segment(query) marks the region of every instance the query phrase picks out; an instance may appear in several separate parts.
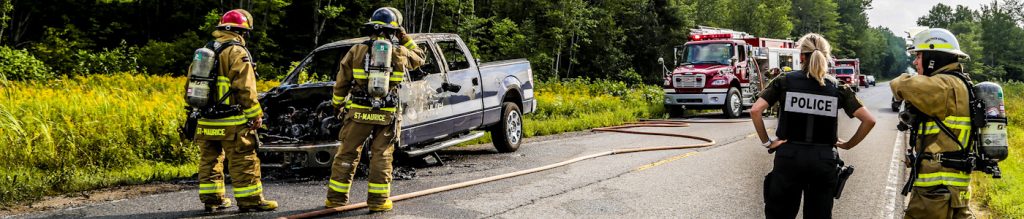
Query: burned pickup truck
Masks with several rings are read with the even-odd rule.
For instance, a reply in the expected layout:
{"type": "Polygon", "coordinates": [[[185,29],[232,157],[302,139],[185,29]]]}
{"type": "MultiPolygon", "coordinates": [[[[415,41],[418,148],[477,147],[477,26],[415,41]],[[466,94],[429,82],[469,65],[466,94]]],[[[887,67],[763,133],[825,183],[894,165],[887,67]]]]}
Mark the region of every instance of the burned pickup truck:
{"type": "MultiPolygon", "coordinates": [[[[480,63],[469,51],[460,37],[454,34],[410,34],[425,52],[425,64],[418,69],[408,71],[399,90],[402,110],[401,140],[395,151],[396,160],[422,157],[442,149],[483,136],[483,131],[490,131],[498,152],[511,152],[517,150],[523,139],[523,115],[536,110],[531,65],[524,59],[480,63]]],[[[261,130],[261,140],[264,144],[258,150],[263,166],[295,169],[314,167],[329,167],[339,144],[337,139],[341,124],[331,103],[333,85],[342,58],[353,45],[365,42],[368,38],[356,38],[327,44],[319,47],[305,57],[280,85],[261,95],[259,99],[265,113],[265,130],[261,130]]]]}

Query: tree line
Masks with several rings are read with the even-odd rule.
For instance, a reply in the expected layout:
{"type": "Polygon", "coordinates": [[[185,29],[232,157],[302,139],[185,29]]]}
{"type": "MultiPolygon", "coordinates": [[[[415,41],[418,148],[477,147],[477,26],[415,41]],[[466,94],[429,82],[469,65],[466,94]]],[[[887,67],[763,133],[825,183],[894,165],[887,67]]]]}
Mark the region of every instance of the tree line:
{"type": "MultiPolygon", "coordinates": [[[[861,58],[864,72],[887,78],[902,72],[909,66],[904,38],[886,28],[869,26],[866,12],[871,6],[871,0],[475,0],[398,0],[382,1],[360,0],[234,0],[230,1],[186,0],[105,0],[87,1],[65,0],[0,0],[0,57],[8,58],[0,61],[0,74],[12,79],[30,79],[128,71],[148,74],[183,75],[192,51],[212,39],[210,35],[221,13],[234,8],[245,8],[254,14],[255,28],[247,42],[263,79],[275,79],[287,74],[293,64],[317,46],[334,41],[359,36],[359,29],[377,7],[392,6],[402,10],[405,29],[412,33],[431,32],[459,33],[483,62],[524,57],[532,61],[536,77],[544,80],[581,77],[619,80],[634,83],[660,83],[662,67],[656,62],[659,57],[671,58],[671,46],[685,43],[690,29],[698,25],[728,28],[763,37],[793,39],[810,32],[821,33],[832,41],[835,55],[840,58],[861,58]]],[[[1014,55],[987,54],[988,59],[977,59],[980,66],[1003,67],[1011,76],[1014,55]]],[[[969,31],[957,30],[962,34],[975,34],[974,44],[988,44],[984,28],[969,31]]],[[[985,23],[985,13],[973,12],[971,21],[985,23]]],[[[1014,21],[1010,25],[1020,29],[1019,13],[1014,21]]],[[[984,47],[972,47],[984,54],[984,47]]]]}

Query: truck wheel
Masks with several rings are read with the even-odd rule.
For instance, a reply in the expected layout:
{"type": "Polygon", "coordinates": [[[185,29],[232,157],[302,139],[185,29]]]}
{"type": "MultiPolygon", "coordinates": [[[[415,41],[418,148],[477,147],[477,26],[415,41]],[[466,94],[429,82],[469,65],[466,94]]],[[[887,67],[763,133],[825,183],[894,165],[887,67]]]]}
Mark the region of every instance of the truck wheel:
{"type": "Polygon", "coordinates": [[[685,109],[681,107],[677,106],[665,105],[666,110],[668,113],[670,118],[681,118],[685,116],[685,109]]]}
{"type": "Polygon", "coordinates": [[[500,122],[492,127],[490,131],[495,148],[500,152],[506,153],[516,151],[522,143],[523,133],[523,126],[521,112],[518,106],[511,102],[505,102],[503,105],[502,116],[500,122]]]}
{"type": "Polygon", "coordinates": [[[728,118],[736,118],[741,116],[743,108],[739,90],[735,88],[730,88],[727,95],[723,109],[723,114],[728,118]]]}

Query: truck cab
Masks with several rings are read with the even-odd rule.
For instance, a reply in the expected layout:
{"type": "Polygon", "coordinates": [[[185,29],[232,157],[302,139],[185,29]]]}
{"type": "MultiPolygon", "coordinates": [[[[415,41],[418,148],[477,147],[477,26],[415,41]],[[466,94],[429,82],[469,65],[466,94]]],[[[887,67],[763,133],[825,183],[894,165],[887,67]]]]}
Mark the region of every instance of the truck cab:
{"type": "Polygon", "coordinates": [[[724,29],[699,26],[697,29],[691,29],[691,34],[687,43],[673,48],[674,69],[666,71],[663,86],[665,94],[665,107],[672,115],[681,114],[683,109],[722,109],[726,117],[733,118],[741,116],[743,110],[752,106],[757,94],[770,79],[766,77],[770,71],[777,71],[786,66],[799,71],[799,56],[792,41],[754,37],[746,33],[724,29]]]}
{"type": "Polygon", "coordinates": [[[846,84],[850,86],[853,90],[859,92],[861,84],[860,76],[861,74],[859,66],[859,59],[836,59],[834,67],[830,71],[840,82],[842,84],[846,84]]]}

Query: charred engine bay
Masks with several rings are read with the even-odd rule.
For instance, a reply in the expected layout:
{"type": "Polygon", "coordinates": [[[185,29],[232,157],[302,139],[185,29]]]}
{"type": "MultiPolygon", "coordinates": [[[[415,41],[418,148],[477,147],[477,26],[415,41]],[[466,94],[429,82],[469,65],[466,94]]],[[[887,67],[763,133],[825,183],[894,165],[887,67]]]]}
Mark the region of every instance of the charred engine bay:
{"type": "Polygon", "coordinates": [[[332,97],[332,86],[328,83],[315,83],[280,87],[268,92],[260,101],[262,105],[267,106],[264,110],[267,128],[261,136],[263,142],[274,144],[286,144],[308,142],[328,141],[337,139],[342,122],[337,116],[335,110],[330,101],[332,97]]]}

